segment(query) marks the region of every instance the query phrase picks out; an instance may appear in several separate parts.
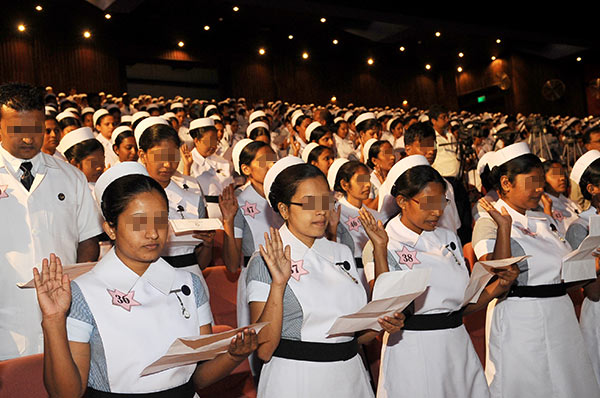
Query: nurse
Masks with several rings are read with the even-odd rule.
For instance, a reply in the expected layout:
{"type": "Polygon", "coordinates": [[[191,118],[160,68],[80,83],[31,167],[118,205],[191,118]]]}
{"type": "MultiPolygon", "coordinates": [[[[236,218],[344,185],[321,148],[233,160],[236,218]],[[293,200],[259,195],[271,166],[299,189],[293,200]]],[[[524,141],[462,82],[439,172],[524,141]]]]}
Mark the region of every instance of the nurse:
{"type": "Polygon", "coordinates": [[[327,175],[328,171],[332,164],[334,160],[334,154],[332,149],[326,146],[320,145],[314,142],[310,142],[312,143],[308,144],[302,154],[302,158],[305,163],[313,165],[323,172],[324,175],[327,175]]]}
{"type": "Polygon", "coordinates": [[[57,148],[58,151],[64,155],[68,162],[83,172],[92,191],[97,180],[104,171],[104,148],[95,138],[91,129],[87,127],[83,127],[73,131],[63,138],[57,148]]]}
{"type": "MultiPolygon", "coordinates": [[[[367,303],[366,294],[359,281],[352,254],[346,246],[327,240],[324,236],[333,199],[324,175],[314,166],[305,164],[298,158],[288,157],[278,161],[267,173],[264,184],[265,195],[274,211],[281,215],[286,223],[278,230],[271,228],[270,235],[265,233],[265,244],[259,246],[261,252],[250,259],[247,279],[251,321],[270,322],[261,332],[261,344],[257,351],[258,358],[265,361],[258,386],[258,397],[372,397],[373,393],[366,370],[358,353],[358,344],[373,338],[378,332],[366,332],[358,338],[348,335],[329,337],[327,332],[339,316],[356,312],[367,303]]],[[[379,320],[381,327],[390,332],[399,331],[402,325],[403,315],[399,313],[379,320]]]]}
{"type": "Polygon", "coordinates": [[[233,193],[233,188],[226,188],[220,200],[220,207],[224,217],[225,237],[223,251],[224,262],[230,272],[237,272],[241,262],[242,267],[237,286],[237,326],[249,325],[250,321],[250,313],[246,293],[246,279],[248,262],[253,253],[257,252],[265,234],[271,227],[278,228],[283,224],[283,219],[270,207],[265,198],[263,183],[267,172],[276,161],[276,155],[269,145],[263,142],[249,139],[242,139],[236,144],[232,153],[233,163],[235,171],[248,179],[248,183],[243,186],[236,199],[233,193]]]}
{"type": "Polygon", "coordinates": [[[132,161],[138,161],[138,149],[133,130],[127,126],[118,126],[113,132],[111,139],[113,146],[112,146],[114,153],[118,156],[119,162],[132,161]]]}
{"type": "MultiPolygon", "coordinates": [[[[169,219],[192,219],[205,218],[206,212],[204,198],[201,187],[194,178],[183,175],[176,170],[179,163],[181,142],[177,133],[162,117],[149,117],[141,122],[136,128],[135,134],[139,145],[140,161],[146,168],[150,176],[158,182],[165,191],[169,200],[169,219]]],[[[212,250],[215,231],[209,231],[201,232],[197,231],[191,237],[198,239],[197,244],[185,244],[177,243],[177,238],[170,231],[168,240],[161,255],[166,261],[174,267],[189,271],[197,275],[206,287],[201,271],[206,268],[212,259],[212,250]]]]}
{"type": "Polygon", "coordinates": [[[370,177],[372,191],[370,197],[374,198],[378,197],[378,192],[381,185],[385,180],[390,170],[395,163],[395,155],[392,146],[388,141],[384,140],[369,139],[365,144],[363,148],[363,154],[366,164],[372,171],[370,177]]]}
{"type": "MultiPolygon", "coordinates": [[[[374,246],[375,271],[377,277],[386,272],[409,272],[414,269],[432,269],[428,289],[413,301],[414,314],[407,317],[402,333],[384,335],[378,391],[378,397],[488,397],[489,393],[482,366],[462,321],[463,315],[485,307],[490,300],[506,292],[518,274],[516,266],[497,274],[498,279],[487,286],[476,303],[463,307],[465,290],[470,280],[458,237],[454,232],[437,225],[447,204],[445,181],[423,155],[413,155],[400,160],[390,171],[388,183],[383,186],[380,194],[386,197],[392,196],[401,209],[401,213],[388,222],[385,228],[367,211],[361,210],[361,221],[374,246]]],[[[504,232],[498,239],[508,239],[508,232],[504,232]]]]}
{"type": "MultiPolygon", "coordinates": [[[[580,157],[574,165],[569,178],[578,185],[584,198],[592,203],[590,207],[579,215],[579,219],[572,223],[568,229],[565,237],[572,247],[577,248],[589,233],[589,221],[591,216],[597,216],[600,208],[600,150],[590,150],[580,157]]],[[[600,278],[599,278],[584,285],[584,300],[582,304],[580,318],[580,325],[597,380],[600,385],[600,278]]]]}
{"type": "Polygon", "coordinates": [[[486,375],[492,397],[600,397],[600,392],[575,314],[572,302],[566,292],[566,286],[561,281],[562,257],[571,251],[571,246],[558,232],[553,219],[541,212],[531,211],[539,205],[545,183],[543,170],[540,159],[531,153],[526,143],[515,143],[496,152],[490,162],[492,177],[500,197],[493,207],[482,200],[483,206],[491,215],[483,215],[477,220],[473,233],[473,248],[478,259],[498,259],[522,255],[532,256],[517,264],[520,269],[520,275],[506,297],[498,301],[493,311],[489,335],[486,375]],[[501,231],[510,230],[510,240],[500,239],[501,231]]]}
{"type": "Polygon", "coordinates": [[[542,165],[544,169],[546,197],[542,197],[542,203],[544,206],[544,212],[552,217],[557,225],[559,233],[564,236],[570,225],[578,219],[581,212],[580,207],[574,202],[564,195],[568,189],[568,181],[565,169],[560,162],[552,161],[545,161],[542,165]]]}
{"type": "Polygon", "coordinates": [[[166,352],[176,338],[206,334],[210,323],[210,308],[207,295],[196,275],[171,267],[159,257],[167,238],[168,199],[164,191],[159,184],[147,175],[143,166],[134,162],[123,162],[109,169],[99,180],[96,186],[96,196],[102,208],[105,220],[103,227],[115,245],[92,270],[70,283],[68,275],[63,275],[60,259],[53,254],[42,262],[42,273],[34,268],[34,280],[42,316],[42,326],[44,334],[44,382],[51,397],[82,397],[87,390],[88,397],[106,397],[116,393],[128,398],[139,394],[160,393],[155,396],[194,397],[195,390],[210,384],[226,375],[243,361],[257,346],[256,334],[251,330],[246,330],[233,339],[227,352],[209,361],[178,367],[141,377],[142,370],[166,352]]]}
{"type": "Polygon", "coordinates": [[[105,162],[105,166],[108,167],[118,162],[118,158],[112,149],[113,145],[111,141],[112,134],[115,127],[114,118],[106,109],[100,109],[94,113],[93,117],[94,127],[98,131],[97,140],[104,146],[105,162]]]}

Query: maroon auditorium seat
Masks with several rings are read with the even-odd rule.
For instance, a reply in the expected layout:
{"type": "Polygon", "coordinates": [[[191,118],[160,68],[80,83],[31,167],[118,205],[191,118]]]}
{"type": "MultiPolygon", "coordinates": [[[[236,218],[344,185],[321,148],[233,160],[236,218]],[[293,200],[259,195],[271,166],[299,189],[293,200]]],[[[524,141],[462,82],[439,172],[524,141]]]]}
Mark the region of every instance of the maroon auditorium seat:
{"type": "Polygon", "coordinates": [[[47,398],[48,394],[45,389],[43,382],[43,354],[39,354],[2,361],[0,361],[0,398],[47,398]]]}
{"type": "Polygon", "coordinates": [[[237,327],[236,309],[237,293],[237,282],[240,272],[233,273],[229,272],[225,266],[211,266],[202,271],[210,293],[210,303],[215,323],[219,325],[227,325],[233,328],[237,327]]]}
{"type": "MultiPolygon", "coordinates": [[[[463,321],[466,328],[469,333],[471,340],[483,366],[485,366],[485,328],[486,312],[485,308],[481,310],[467,315],[463,317],[463,321]]],[[[464,245],[463,250],[464,256],[468,263],[470,270],[472,270],[476,261],[476,257],[471,243],[470,242],[464,245]]]]}

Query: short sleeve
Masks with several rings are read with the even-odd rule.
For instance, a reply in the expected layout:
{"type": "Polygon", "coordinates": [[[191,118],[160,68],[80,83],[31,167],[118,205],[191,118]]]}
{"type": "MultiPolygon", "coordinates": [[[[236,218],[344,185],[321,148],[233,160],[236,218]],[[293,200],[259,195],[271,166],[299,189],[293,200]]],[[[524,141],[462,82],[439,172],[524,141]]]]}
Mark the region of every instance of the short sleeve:
{"type": "Polygon", "coordinates": [[[262,257],[258,253],[252,256],[248,264],[247,283],[247,295],[248,303],[253,302],[266,302],[270,291],[270,286],[272,279],[268,269],[262,257]]]}
{"type": "Polygon", "coordinates": [[[576,222],[571,224],[568,229],[565,235],[565,238],[574,249],[578,248],[581,243],[587,236],[589,232],[587,228],[583,225],[576,222]]]}
{"type": "Polygon", "coordinates": [[[473,230],[472,242],[475,254],[478,259],[485,255],[494,251],[497,233],[497,225],[490,217],[480,217],[477,221],[473,230]]]}
{"type": "Polygon", "coordinates": [[[355,251],[355,244],[353,239],[349,232],[342,223],[339,223],[337,227],[337,232],[336,230],[337,238],[337,242],[338,242],[348,247],[353,254],[355,251]]]}
{"type": "Polygon", "coordinates": [[[200,219],[207,218],[206,209],[206,204],[204,196],[201,190],[200,191],[199,197],[198,212],[198,218],[200,219]]]}
{"type": "Polygon", "coordinates": [[[91,338],[95,323],[93,316],[84,296],[76,282],[71,282],[71,304],[68,315],[66,327],[67,329],[67,337],[69,341],[85,343],[89,343],[91,338]]]}
{"type": "Polygon", "coordinates": [[[238,208],[237,212],[234,218],[234,237],[237,239],[242,239],[243,237],[243,233],[245,221],[244,217],[240,208],[238,208]]]}
{"type": "Polygon", "coordinates": [[[99,213],[98,207],[95,203],[85,177],[81,171],[75,170],[78,173],[77,176],[78,181],[77,186],[78,191],[77,194],[78,201],[77,206],[77,225],[79,236],[79,242],[82,242],[93,237],[100,235],[103,231],[100,222],[101,216],[99,213]]]}
{"type": "Polygon", "coordinates": [[[398,262],[390,250],[388,250],[387,255],[388,267],[389,271],[398,271],[402,270],[399,263],[398,262]]]}
{"type": "Polygon", "coordinates": [[[208,297],[208,294],[205,290],[204,285],[198,275],[191,273],[193,285],[195,299],[199,321],[199,324],[202,325],[210,324],[213,322],[213,318],[208,297]]]}

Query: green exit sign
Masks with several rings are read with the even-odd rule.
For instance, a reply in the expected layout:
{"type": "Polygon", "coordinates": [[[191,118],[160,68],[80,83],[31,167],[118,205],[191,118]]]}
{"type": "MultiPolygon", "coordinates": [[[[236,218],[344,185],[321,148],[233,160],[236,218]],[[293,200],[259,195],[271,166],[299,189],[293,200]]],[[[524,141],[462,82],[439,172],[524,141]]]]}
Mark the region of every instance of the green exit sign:
{"type": "Polygon", "coordinates": [[[486,96],[480,96],[477,98],[477,102],[479,103],[482,103],[486,101],[486,96]]]}

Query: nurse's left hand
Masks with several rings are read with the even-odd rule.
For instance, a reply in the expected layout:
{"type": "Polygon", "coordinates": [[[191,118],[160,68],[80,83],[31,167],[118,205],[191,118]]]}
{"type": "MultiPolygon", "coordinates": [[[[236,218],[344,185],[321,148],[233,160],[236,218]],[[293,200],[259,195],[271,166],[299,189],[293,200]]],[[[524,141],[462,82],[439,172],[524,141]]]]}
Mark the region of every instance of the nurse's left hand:
{"type": "Polygon", "coordinates": [[[236,336],[232,339],[228,351],[228,355],[234,360],[238,362],[242,362],[244,360],[254,351],[258,348],[258,340],[257,335],[255,330],[246,328],[242,332],[238,332],[236,336]]]}
{"type": "Polygon", "coordinates": [[[399,331],[403,328],[404,324],[405,316],[402,312],[396,312],[393,317],[386,316],[378,319],[378,321],[382,328],[387,332],[391,334],[399,331]]]}

